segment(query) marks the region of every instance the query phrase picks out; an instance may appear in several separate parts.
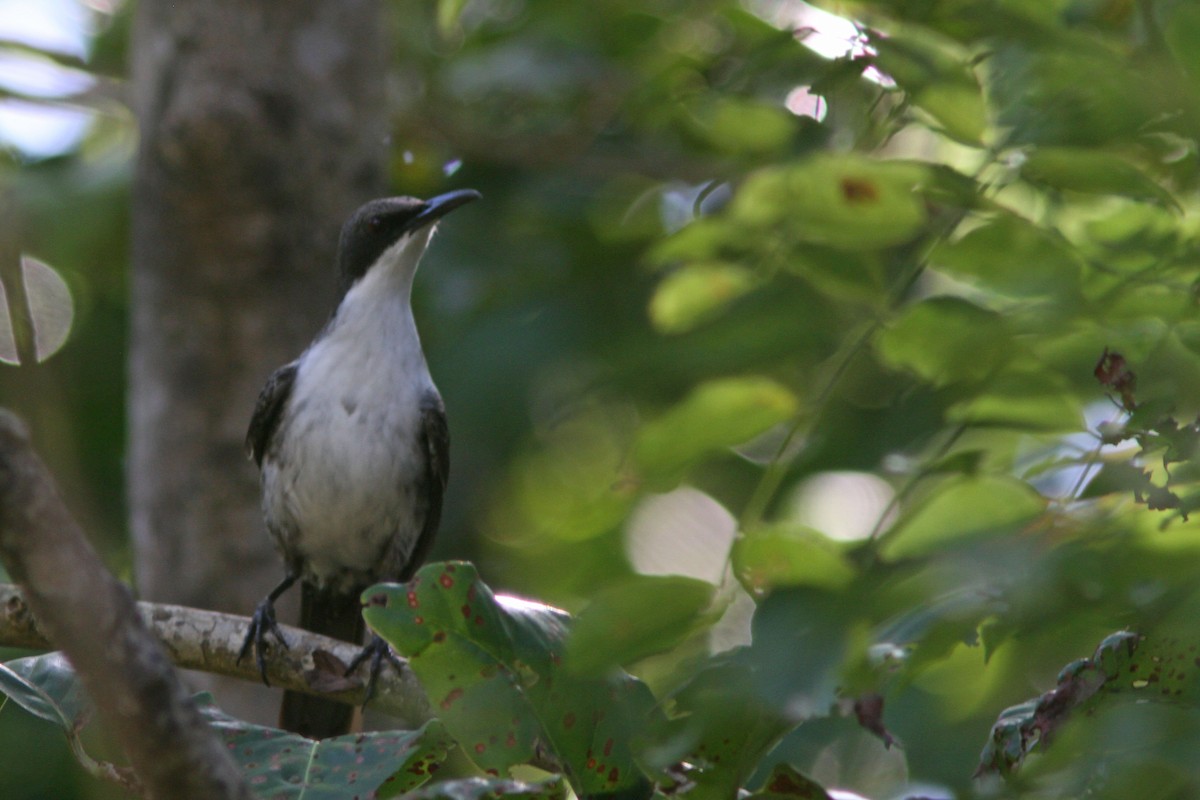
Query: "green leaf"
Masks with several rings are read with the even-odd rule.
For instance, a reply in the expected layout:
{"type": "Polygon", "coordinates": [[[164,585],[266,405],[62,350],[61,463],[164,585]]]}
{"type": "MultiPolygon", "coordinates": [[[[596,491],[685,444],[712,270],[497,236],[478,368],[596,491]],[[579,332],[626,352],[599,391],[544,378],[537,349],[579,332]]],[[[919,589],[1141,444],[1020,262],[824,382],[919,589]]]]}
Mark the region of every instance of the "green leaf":
{"type": "Polygon", "coordinates": [[[764,700],[755,690],[756,678],[752,668],[736,653],[713,659],[663,702],[672,712],[648,737],[656,746],[647,751],[644,758],[653,770],[671,770],[659,783],[665,785],[670,777],[687,785],[686,796],[695,800],[722,800],[735,796],[766,755],[794,724],[784,719],[780,707],[764,700]],[[687,765],[683,776],[677,775],[681,764],[687,765]]]}
{"type": "Polygon", "coordinates": [[[833,800],[822,786],[787,764],[783,763],[775,766],[763,785],[746,800],[833,800]]]}
{"type": "Polygon", "coordinates": [[[503,797],[509,800],[563,800],[567,795],[565,786],[560,776],[551,776],[531,783],[493,778],[464,778],[436,783],[405,795],[406,800],[498,800],[503,797]]]}
{"type": "Polygon", "coordinates": [[[14,660],[0,665],[0,691],[28,712],[59,727],[72,736],[91,713],[91,705],[72,667],[64,655],[57,651],[42,655],[14,660]]]}
{"type": "Polygon", "coordinates": [[[1070,662],[1059,674],[1056,687],[1037,698],[1006,709],[999,715],[981,755],[978,773],[997,772],[1007,775],[1018,768],[1029,753],[1050,741],[1055,731],[1071,718],[1083,713],[1094,714],[1100,704],[1162,702],[1194,709],[1200,706],[1200,661],[1195,657],[1200,641],[1193,633],[1184,638],[1167,635],[1145,635],[1124,631],[1106,637],[1090,658],[1070,662]]]}
{"type": "Polygon", "coordinates": [[[885,269],[880,254],[870,251],[848,251],[820,245],[805,245],[793,249],[785,266],[788,271],[802,277],[818,290],[833,299],[862,303],[881,308],[885,306],[888,298],[888,289],[885,269]]]}
{"type": "Polygon", "coordinates": [[[684,266],[668,275],[657,287],[650,304],[650,317],[655,326],[664,333],[678,333],[686,331],[720,314],[727,305],[753,288],[759,282],[751,270],[732,264],[711,262],[684,266]]]}
{"type": "Polygon", "coordinates": [[[926,210],[917,190],[929,175],[924,166],[913,162],[890,162],[874,160],[861,155],[824,153],[792,165],[762,170],[749,178],[735,196],[731,211],[734,220],[753,229],[783,229],[805,241],[853,250],[887,247],[908,241],[920,232],[926,221],[926,210]]]}
{"type": "Polygon", "coordinates": [[[957,297],[942,296],[928,299],[911,306],[890,326],[879,334],[876,340],[876,348],[883,362],[895,368],[909,370],[935,386],[944,386],[961,382],[978,382],[989,377],[1012,356],[1013,345],[1004,320],[1000,315],[957,297]]]}
{"type": "Polygon", "coordinates": [[[974,145],[980,144],[986,125],[986,110],[980,86],[969,63],[967,54],[953,41],[939,36],[929,30],[913,27],[897,32],[892,30],[887,37],[872,37],[872,45],[878,53],[875,62],[879,69],[894,79],[908,94],[912,102],[932,116],[949,136],[961,142],[974,145]]]}
{"type": "Polygon", "coordinates": [[[742,444],[795,415],[798,403],[791,392],[776,382],[763,377],[748,377],[715,380],[699,385],[680,403],[657,419],[645,425],[639,433],[634,448],[634,457],[644,476],[656,484],[668,484],[679,480],[689,468],[710,454],[742,444]]]}
{"type": "Polygon", "coordinates": [[[571,618],[559,609],[513,598],[497,598],[479,578],[473,565],[461,562],[426,564],[408,584],[381,584],[364,592],[365,620],[405,657],[447,729],[470,759],[492,775],[529,760],[538,745],[563,764],[569,781],[579,795],[631,790],[645,782],[633,761],[630,745],[633,732],[642,726],[654,700],[644,685],[627,674],[616,672],[597,680],[577,677],[560,668],[571,618]]]}
{"type": "Polygon", "coordinates": [[[457,26],[463,10],[467,4],[467,0],[437,0],[437,16],[438,28],[443,35],[450,33],[457,26]]]}
{"type": "Polygon", "coordinates": [[[1132,163],[1119,156],[1097,150],[1060,147],[1038,147],[1029,152],[1019,170],[1026,180],[1060,189],[1085,193],[1123,196],[1138,200],[1148,200],[1165,207],[1182,210],[1171,194],[1132,163]]]}
{"type": "Polygon", "coordinates": [[[757,529],[744,534],[735,541],[732,552],[734,571],[748,592],[757,596],[772,588],[788,586],[811,586],[832,589],[845,588],[854,578],[857,572],[834,543],[816,531],[788,526],[777,526],[757,529]]]}
{"type": "Polygon", "coordinates": [[[778,588],[759,602],[752,623],[752,644],[746,656],[753,669],[753,681],[762,702],[793,724],[828,714],[837,700],[839,687],[845,683],[845,665],[850,663],[859,635],[861,606],[845,593],[807,586],[778,588]]]}
{"type": "Polygon", "coordinates": [[[984,391],[949,408],[946,415],[948,421],[976,426],[1008,427],[1036,431],[1077,431],[1085,428],[1080,401],[1070,393],[1057,376],[1044,372],[1006,372],[988,384],[984,391]]]}
{"type": "Polygon", "coordinates": [[[601,590],[593,595],[589,603],[576,617],[567,643],[565,666],[578,675],[600,675],[615,667],[627,664],[649,655],[669,649],[689,636],[697,621],[713,600],[714,586],[704,581],[678,576],[637,576],[601,590]]]}
{"type": "Polygon", "coordinates": [[[200,710],[224,741],[258,795],[282,799],[324,798],[349,800],[376,792],[379,798],[396,797],[424,785],[443,762],[453,746],[453,741],[439,720],[431,720],[416,731],[384,731],[353,734],[316,741],[275,729],[251,724],[226,715],[205,696],[200,702],[200,710]]]}
{"type": "Polygon", "coordinates": [[[927,501],[915,509],[886,534],[881,552],[888,558],[903,558],[928,554],[943,549],[1015,532],[1030,522],[1046,509],[1046,501],[1025,483],[1005,477],[979,476],[951,480],[927,501]]]}
{"type": "Polygon", "coordinates": [[[749,156],[769,155],[785,149],[798,128],[796,119],[780,106],[729,95],[705,94],[699,102],[693,104],[688,118],[692,131],[714,148],[730,154],[749,156]]]}
{"type": "Polygon", "coordinates": [[[959,240],[938,247],[931,256],[932,263],[939,269],[1002,294],[1021,297],[1055,294],[1068,297],[1079,290],[1080,264],[1078,256],[1061,238],[1015,215],[1006,214],[969,232],[959,240]]]}
{"type": "Polygon", "coordinates": [[[1165,7],[1159,13],[1165,14],[1160,29],[1174,59],[1190,78],[1193,92],[1200,91],[1200,8],[1192,3],[1176,3],[1165,7]]]}

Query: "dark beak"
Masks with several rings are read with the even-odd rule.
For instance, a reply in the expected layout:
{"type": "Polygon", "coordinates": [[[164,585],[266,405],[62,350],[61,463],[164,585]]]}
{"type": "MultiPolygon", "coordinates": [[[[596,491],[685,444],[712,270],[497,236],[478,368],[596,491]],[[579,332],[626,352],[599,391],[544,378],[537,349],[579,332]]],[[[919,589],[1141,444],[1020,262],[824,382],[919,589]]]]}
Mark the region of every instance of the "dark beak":
{"type": "Polygon", "coordinates": [[[408,227],[409,230],[417,230],[432,224],[450,212],[468,203],[481,198],[481,194],[477,191],[470,189],[451,191],[425,201],[425,209],[412,219],[408,227]]]}

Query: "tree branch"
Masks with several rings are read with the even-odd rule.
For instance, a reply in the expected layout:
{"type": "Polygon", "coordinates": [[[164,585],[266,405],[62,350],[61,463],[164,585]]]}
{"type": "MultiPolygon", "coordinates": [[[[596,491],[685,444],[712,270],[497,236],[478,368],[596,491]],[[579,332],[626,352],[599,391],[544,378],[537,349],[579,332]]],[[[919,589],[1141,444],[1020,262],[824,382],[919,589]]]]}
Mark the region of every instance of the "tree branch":
{"type": "Polygon", "coordinates": [[[50,640],[59,645],[75,668],[106,726],[114,732],[149,798],[178,800],[252,797],[236,765],[213,730],[207,726],[161,648],[139,616],[128,590],[110,575],[63,504],[51,476],[31,448],[26,428],[11,412],[0,410],[0,560],[24,591],[30,606],[50,640]]]}
{"type": "MultiPolygon", "coordinates": [[[[239,664],[235,662],[249,621],[247,617],[166,604],[139,602],[137,608],[143,621],[160,640],[176,667],[254,681],[261,680],[256,665],[250,657],[239,664]]],[[[363,666],[355,676],[342,680],[338,663],[347,664],[362,647],[281,624],[290,647],[286,650],[272,646],[267,655],[267,674],[272,686],[326,697],[357,706],[363,702],[367,666],[363,666]]],[[[424,695],[410,670],[382,670],[369,708],[402,720],[407,725],[418,726],[433,715],[424,695]]],[[[0,646],[52,650],[53,644],[39,628],[20,589],[12,584],[0,584],[0,646]]]]}

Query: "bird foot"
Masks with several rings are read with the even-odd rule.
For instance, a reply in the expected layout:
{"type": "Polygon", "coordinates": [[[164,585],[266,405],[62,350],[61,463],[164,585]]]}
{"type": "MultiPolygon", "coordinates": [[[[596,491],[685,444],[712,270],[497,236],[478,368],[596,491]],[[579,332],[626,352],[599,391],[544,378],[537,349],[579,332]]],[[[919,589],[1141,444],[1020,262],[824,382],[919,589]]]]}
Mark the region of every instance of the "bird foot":
{"type": "Polygon", "coordinates": [[[290,647],[277,622],[273,600],[268,597],[258,604],[253,614],[235,664],[240,664],[253,648],[257,666],[264,684],[270,686],[267,676],[265,654],[268,644],[266,639],[269,632],[285,650],[290,647]]]}
{"type": "Polygon", "coordinates": [[[362,664],[369,661],[369,671],[363,703],[364,707],[373,697],[384,660],[390,663],[398,670],[403,666],[400,661],[393,653],[386,641],[377,635],[373,635],[371,639],[352,660],[346,669],[345,675],[349,676],[362,664]]]}

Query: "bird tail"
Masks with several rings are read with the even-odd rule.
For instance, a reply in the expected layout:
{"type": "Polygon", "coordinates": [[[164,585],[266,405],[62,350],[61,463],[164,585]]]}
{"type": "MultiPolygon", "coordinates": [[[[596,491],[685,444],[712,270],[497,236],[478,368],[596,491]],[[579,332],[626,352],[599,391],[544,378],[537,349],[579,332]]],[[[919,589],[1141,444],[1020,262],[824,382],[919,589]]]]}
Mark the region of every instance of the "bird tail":
{"type": "MultiPolygon", "coordinates": [[[[365,627],[358,594],[345,594],[317,588],[302,582],[300,627],[309,631],[360,645],[365,627]]],[[[355,710],[351,705],[289,691],[284,694],[280,714],[280,728],[317,740],[350,732],[355,710]]]]}

